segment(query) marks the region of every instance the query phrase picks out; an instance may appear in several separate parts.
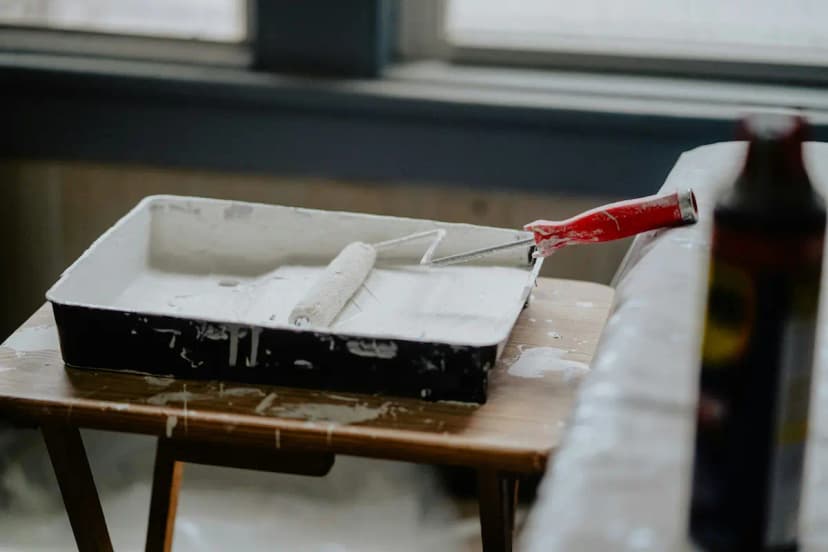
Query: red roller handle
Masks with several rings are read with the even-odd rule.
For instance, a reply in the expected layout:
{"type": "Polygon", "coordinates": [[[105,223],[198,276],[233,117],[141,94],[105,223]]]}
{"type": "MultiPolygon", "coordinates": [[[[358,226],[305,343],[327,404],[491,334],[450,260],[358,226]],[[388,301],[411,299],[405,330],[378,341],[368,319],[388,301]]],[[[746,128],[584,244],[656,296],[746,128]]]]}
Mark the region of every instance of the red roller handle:
{"type": "Polygon", "coordinates": [[[525,231],[533,232],[539,255],[546,257],[556,250],[569,245],[611,241],[655,229],[694,223],[697,219],[697,208],[694,194],[690,190],[663,195],[656,195],[614,203],[599,207],[563,221],[538,220],[524,226],[525,231]]]}

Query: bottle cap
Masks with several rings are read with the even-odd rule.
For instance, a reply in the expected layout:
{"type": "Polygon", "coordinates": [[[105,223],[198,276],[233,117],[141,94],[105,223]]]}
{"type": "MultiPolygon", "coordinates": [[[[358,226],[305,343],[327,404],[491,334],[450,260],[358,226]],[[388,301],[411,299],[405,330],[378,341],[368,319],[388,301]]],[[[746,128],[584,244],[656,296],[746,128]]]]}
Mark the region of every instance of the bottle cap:
{"type": "Polygon", "coordinates": [[[789,110],[766,111],[751,113],[745,116],[741,121],[739,132],[741,138],[746,140],[775,141],[788,141],[801,142],[806,139],[807,129],[807,123],[800,112],[789,110]]]}

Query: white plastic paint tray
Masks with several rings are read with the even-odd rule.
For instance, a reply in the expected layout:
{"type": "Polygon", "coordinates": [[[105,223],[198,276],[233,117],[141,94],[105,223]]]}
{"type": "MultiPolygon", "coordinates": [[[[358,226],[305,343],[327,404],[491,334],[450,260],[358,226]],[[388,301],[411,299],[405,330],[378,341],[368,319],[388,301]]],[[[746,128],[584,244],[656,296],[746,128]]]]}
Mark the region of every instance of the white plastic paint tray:
{"type": "Polygon", "coordinates": [[[65,362],[74,367],[130,371],[187,378],[227,380],[482,402],[486,399],[487,376],[526,301],[541,264],[530,259],[529,247],[501,252],[470,264],[442,267],[418,266],[426,245],[413,242],[381,254],[367,281],[327,330],[300,329],[287,325],[288,314],[324,268],[350,241],[373,243],[439,227],[447,231],[434,256],[442,256],[527,237],[526,233],[503,229],[411,219],[187,197],[155,196],[146,198],[101,237],[64,273],[46,295],[53,306],[65,362]]]}

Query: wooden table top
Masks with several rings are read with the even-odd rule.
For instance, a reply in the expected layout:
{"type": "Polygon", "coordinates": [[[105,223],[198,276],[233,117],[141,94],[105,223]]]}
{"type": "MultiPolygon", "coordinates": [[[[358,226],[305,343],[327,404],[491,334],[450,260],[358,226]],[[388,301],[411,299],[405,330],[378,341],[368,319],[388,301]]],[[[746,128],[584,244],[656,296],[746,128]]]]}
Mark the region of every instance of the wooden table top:
{"type": "Polygon", "coordinates": [[[590,362],[608,313],[613,294],[612,288],[591,283],[541,278],[528,307],[522,313],[498,364],[490,375],[489,401],[482,405],[343,393],[228,382],[183,380],[124,373],[65,368],[60,353],[51,307],[44,305],[0,347],[0,412],[25,420],[63,422],[76,426],[232,444],[239,443],[295,450],[311,450],[428,463],[484,467],[521,473],[542,471],[551,452],[558,446],[577,388],[566,372],[557,370],[519,376],[508,374],[509,367],[521,354],[539,346],[561,350],[544,352],[584,363],[590,362]]]}

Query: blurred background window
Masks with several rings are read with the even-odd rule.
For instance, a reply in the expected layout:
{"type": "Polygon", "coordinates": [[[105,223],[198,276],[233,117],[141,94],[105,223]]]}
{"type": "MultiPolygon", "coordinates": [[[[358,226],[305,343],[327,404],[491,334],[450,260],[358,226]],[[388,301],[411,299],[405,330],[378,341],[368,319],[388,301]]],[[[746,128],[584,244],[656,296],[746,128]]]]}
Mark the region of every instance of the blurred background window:
{"type": "MultiPolygon", "coordinates": [[[[569,216],[597,203],[654,192],[683,150],[732,138],[732,119],[745,108],[794,107],[803,109],[814,124],[814,139],[828,141],[828,32],[828,0],[430,0],[0,0],[0,72],[4,133],[0,133],[0,181],[16,184],[0,187],[0,233],[19,237],[14,270],[0,271],[0,289],[21,290],[16,304],[0,309],[0,337],[43,301],[43,291],[85,247],[145,194],[171,192],[517,227],[529,219],[569,216]]],[[[607,283],[624,253],[624,243],[559,253],[548,267],[556,275],[607,283]]]]}
{"type": "Polygon", "coordinates": [[[246,40],[246,0],[8,0],[4,0],[0,5],[0,24],[61,30],[87,31],[140,36],[148,36],[218,42],[240,42],[246,40]]]}
{"type": "Polygon", "coordinates": [[[823,0],[735,0],[724,2],[720,0],[627,0],[620,2],[613,0],[522,0],[517,4],[495,0],[449,0],[446,18],[447,39],[451,45],[539,51],[566,51],[620,55],[703,57],[727,60],[738,59],[760,61],[824,62],[828,51],[828,35],[825,31],[825,22],[828,17],[828,3],[823,0]]]}

